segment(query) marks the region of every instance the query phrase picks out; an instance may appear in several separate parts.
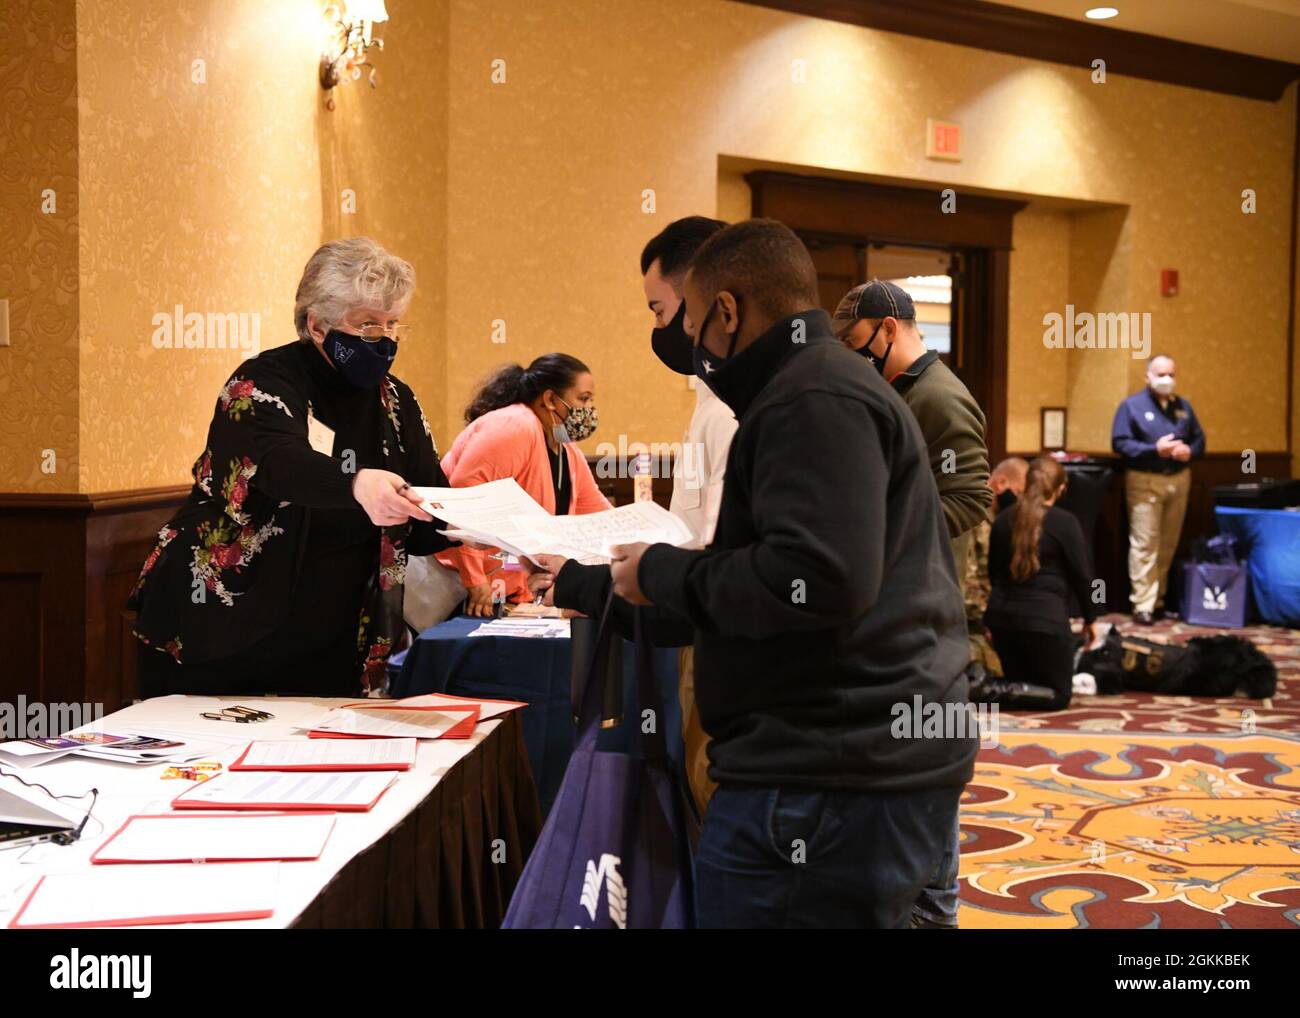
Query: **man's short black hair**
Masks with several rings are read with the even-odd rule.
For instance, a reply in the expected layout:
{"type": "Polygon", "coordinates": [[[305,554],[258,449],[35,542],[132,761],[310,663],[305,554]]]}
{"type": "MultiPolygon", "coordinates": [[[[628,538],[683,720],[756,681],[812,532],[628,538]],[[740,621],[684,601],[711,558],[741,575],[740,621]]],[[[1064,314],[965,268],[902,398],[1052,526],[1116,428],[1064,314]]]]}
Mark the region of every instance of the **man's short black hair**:
{"type": "Polygon", "coordinates": [[[807,248],[794,232],[781,222],[771,219],[751,219],[727,227],[713,235],[697,252],[691,267],[693,286],[709,298],[724,290],[750,297],[770,318],[779,319],[803,310],[820,306],[817,272],[807,248]]]}
{"type": "Polygon", "coordinates": [[[699,216],[689,216],[672,222],[647,243],[641,254],[641,270],[643,275],[648,272],[655,259],[659,259],[661,275],[671,282],[680,282],[698,249],[707,239],[727,225],[724,221],[699,216]]]}

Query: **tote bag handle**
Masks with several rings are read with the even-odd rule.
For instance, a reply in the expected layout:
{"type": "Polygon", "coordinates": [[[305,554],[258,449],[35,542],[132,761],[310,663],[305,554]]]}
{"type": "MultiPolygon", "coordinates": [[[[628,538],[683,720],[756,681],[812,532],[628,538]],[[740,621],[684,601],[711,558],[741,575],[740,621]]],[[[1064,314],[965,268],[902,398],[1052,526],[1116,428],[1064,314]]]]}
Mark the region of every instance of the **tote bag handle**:
{"type": "MultiPolygon", "coordinates": [[[[639,714],[629,719],[625,713],[625,724],[630,720],[639,732],[643,758],[648,761],[667,766],[666,742],[663,727],[665,717],[653,667],[653,648],[647,636],[644,610],[638,606],[634,611],[634,650],[639,714]],[[647,734],[642,727],[643,711],[652,711],[653,730],[647,734]]],[[[615,638],[612,619],[615,596],[611,589],[601,614],[593,651],[586,673],[578,719],[578,735],[574,751],[594,752],[600,727],[604,697],[601,679],[608,673],[608,658],[620,644],[615,638]]]]}

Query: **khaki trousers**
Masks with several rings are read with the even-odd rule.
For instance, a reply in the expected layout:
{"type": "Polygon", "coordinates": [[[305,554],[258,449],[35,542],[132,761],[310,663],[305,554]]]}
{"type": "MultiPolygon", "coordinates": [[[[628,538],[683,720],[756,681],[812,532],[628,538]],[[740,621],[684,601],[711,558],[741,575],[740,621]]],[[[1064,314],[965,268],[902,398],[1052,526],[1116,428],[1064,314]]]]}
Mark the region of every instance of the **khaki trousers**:
{"type": "Polygon", "coordinates": [[[684,764],[689,786],[699,815],[703,817],[709,801],[719,785],[709,778],[707,750],[709,738],[702,729],[694,695],[693,647],[682,647],[679,654],[679,696],[682,714],[682,731],[685,757],[684,764]]]}
{"type": "Polygon", "coordinates": [[[1169,568],[1177,546],[1186,510],[1190,485],[1190,469],[1170,475],[1131,470],[1126,472],[1126,494],[1129,518],[1130,538],[1128,564],[1133,612],[1151,612],[1163,606],[1169,568]]]}

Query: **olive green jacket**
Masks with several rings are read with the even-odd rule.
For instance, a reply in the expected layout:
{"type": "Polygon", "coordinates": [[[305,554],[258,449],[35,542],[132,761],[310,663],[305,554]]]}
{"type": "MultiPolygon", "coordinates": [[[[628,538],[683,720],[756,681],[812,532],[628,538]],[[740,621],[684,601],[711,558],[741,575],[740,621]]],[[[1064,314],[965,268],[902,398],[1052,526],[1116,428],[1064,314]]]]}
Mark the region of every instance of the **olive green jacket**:
{"type": "Polygon", "coordinates": [[[939,493],[959,576],[963,575],[968,552],[969,532],[988,517],[993,498],[988,483],[990,472],[985,435],[986,423],[984,414],[967,388],[933,351],[929,351],[890,381],[918,420],[927,446],[930,465],[939,493]]]}

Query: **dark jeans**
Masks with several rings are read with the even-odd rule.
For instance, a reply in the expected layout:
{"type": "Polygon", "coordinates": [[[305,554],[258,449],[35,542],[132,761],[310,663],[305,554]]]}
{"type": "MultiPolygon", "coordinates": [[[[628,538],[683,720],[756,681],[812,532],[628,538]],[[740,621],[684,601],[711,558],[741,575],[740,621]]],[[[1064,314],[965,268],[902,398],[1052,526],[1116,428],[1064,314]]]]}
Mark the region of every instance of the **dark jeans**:
{"type": "Polygon", "coordinates": [[[950,845],[961,788],[889,793],[722,786],[712,797],[705,818],[696,859],[697,924],[702,928],[906,928],[914,902],[950,845]]]}
{"type": "Polygon", "coordinates": [[[959,812],[954,814],[954,819],[952,836],[936,870],[913,905],[912,916],[914,926],[918,921],[934,928],[958,928],[958,912],[960,897],[959,878],[961,833],[959,812]]]}
{"type": "Polygon", "coordinates": [[[1072,693],[1075,638],[1067,629],[1057,634],[1050,634],[993,626],[990,630],[994,646],[1002,665],[1004,678],[1011,682],[1023,682],[1049,687],[1057,694],[1049,709],[1063,709],[1069,705],[1072,693]]]}

